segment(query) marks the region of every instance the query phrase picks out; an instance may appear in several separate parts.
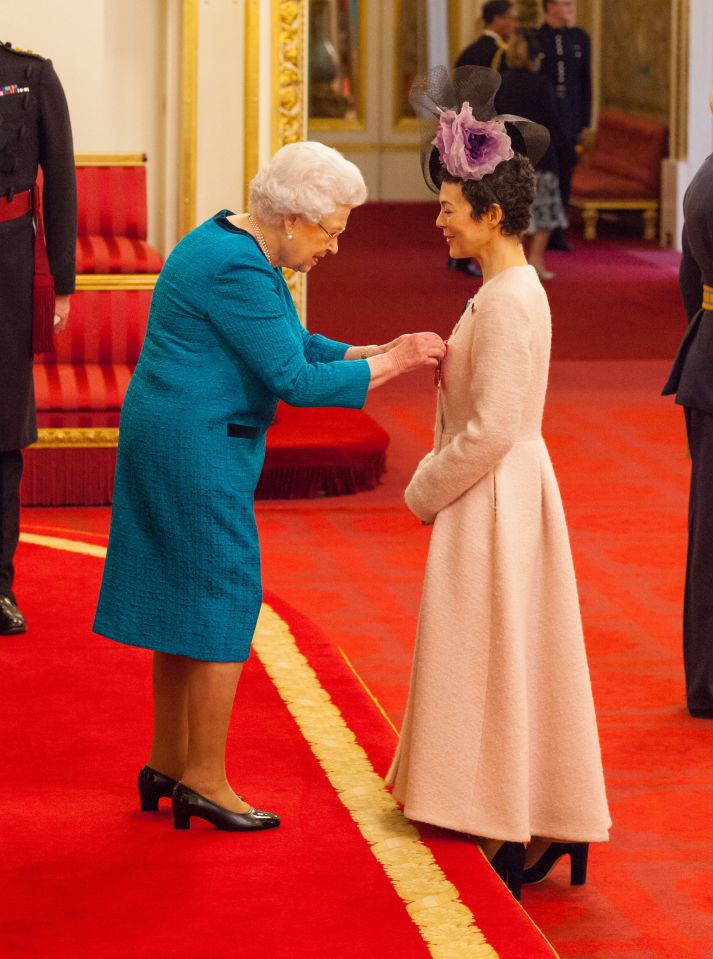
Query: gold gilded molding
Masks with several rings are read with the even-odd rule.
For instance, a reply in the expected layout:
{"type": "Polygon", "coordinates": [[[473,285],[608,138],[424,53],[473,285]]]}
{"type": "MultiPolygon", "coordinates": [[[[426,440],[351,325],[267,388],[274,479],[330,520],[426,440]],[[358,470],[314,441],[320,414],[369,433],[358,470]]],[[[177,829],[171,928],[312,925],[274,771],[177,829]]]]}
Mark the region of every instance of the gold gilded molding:
{"type": "Polygon", "coordinates": [[[131,154],[87,154],[75,154],[75,166],[80,167],[90,166],[111,167],[136,166],[145,166],[147,162],[147,156],[145,153],[131,154]]]}
{"type": "Polygon", "coordinates": [[[248,205],[248,190],[249,182],[257,172],[259,164],[259,61],[260,39],[260,0],[246,0],[245,7],[244,52],[245,112],[244,141],[244,205],[246,210],[248,205]]]}
{"type": "Polygon", "coordinates": [[[458,890],[446,877],[416,829],[403,815],[340,712],[320,683],[314,671],[298,648],[288,626],[269,606],[263,604],[255,633],[253,647],[263,666],[337,794],[390,881],[435,959],[497,959],[497,954],[476,924],[472,912],[460,901],[458,890]]]}
{"type": "Polygon", "coordinates": [[[38,441],[32,445],[31,449],[84,448],[115,448],[118,444],[118,427],[110,428],[38,428],[38,441]]]}
{"type": "Polygon", "coordinates": [[[454,64],[462,48],[460,40],[461,16],[461,0],[448,0],[447,6],[448,12],[448,32],[450,59],[449,67],[454,64]]]}
{"type": "Polygon", "coordinates": [[[159,274],[77,274],[76,279],[76,292],[82,291],[99,290],[153,290],[159,274]]]}
{"type": "MultiPolygon", "coordinates": [[[[306,43],[308,0],[273,0],[272,15],[272,78],[271,101],[273,118],[271,136],[272,152],[287,144],[305,139],[307,123],[307,68],[306,43]]],[[[302,321],[306,326],[306,284],[305,275],[285,270],[285,279],[302,321]]]]}
{"type": "Polygon", "coordinates": [[[196,194],[197,115],[198,57],[198,33],[199,13],[198,0],[182,0],[181,72],[180,142],[179,161],[179,231],[183,235],[190,231],[195,224],[196,194]]]}

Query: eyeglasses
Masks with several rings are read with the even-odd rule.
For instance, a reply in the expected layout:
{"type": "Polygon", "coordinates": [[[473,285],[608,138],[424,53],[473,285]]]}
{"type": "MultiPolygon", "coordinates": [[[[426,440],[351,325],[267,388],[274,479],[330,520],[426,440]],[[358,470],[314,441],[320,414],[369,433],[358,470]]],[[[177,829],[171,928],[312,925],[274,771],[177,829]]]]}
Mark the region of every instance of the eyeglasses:
{"type": "Polygon", "coordinates": [[[343,231],[339,230],[340,231],[331,232],[325,228],[321,222],[317,222],[317,224],[327,236],[329,239],[331,241],[337,238],[343,231]]]}

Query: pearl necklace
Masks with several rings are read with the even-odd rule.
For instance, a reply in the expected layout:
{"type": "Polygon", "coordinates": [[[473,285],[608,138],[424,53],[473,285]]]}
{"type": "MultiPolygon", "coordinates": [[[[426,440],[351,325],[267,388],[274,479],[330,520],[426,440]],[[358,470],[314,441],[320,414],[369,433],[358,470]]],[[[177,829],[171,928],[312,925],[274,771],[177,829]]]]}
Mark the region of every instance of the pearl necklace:
{"type": "Polygon", "coordinates": [[[254,232],[255,236],[262,251],[271,266],[272,266],[272,260],[269,248],[262,232],[262,231],[250,213],[248,216],[248,220],[254,232]]]}

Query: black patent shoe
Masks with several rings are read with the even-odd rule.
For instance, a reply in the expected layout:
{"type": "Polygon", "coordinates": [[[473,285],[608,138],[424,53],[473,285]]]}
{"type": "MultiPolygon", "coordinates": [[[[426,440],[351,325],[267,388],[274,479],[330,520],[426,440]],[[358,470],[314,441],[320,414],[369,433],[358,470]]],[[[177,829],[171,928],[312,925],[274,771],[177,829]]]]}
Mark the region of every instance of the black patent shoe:
{"type": "Polygon", "coordinates": [[[190,818],[195,816],[213,824],[217,829],[225,831],[259,831],[280,826],[280,820],[275,814],[250,807],[246,813],[233,812],[207,799],[179,782],[173,790],[172,799],[174,822],[174,829],[190,829],[190,818]]]}
{"type": "Polygon", "coordinates": [[[27,631],[27,624],[13,597],[8,595],[0,595],[0,635],[13,635],[23,633],[27,631]]]}
{"type": "Polygon", "coordinates": [[[570,855],[570,885],[584,885],[586,881],[587,865],[589,844],[573,842],[569,843],[552,842],[540,858],[530,867],[524,871],[522,881],[526,884],[536,883],[544,880],[558,860],[566,855],[570,855]]]}
{"type": "Polygon", "coordinates": [[[524,843],[504,842],[491,861],[491,865],[501,879],[505,884],[516,900],[520,901],[525,853],[524,843]]]}
{"type": "Polygon", "coordinates": [[[146,764],[141,770],[138,777],[138,788],[140,800],[140,807],[142,811],[158,811],[160,798],[171,798],[173,791],[178,781],[157,771],[146,764]]]}

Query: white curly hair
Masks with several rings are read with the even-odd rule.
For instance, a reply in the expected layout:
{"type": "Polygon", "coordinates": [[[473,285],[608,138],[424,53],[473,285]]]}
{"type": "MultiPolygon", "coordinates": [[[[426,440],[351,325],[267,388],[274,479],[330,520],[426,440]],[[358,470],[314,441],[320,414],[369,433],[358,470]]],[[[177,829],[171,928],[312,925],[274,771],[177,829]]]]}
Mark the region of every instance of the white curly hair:
{"type": "Polygon", "coordinates": [[[249,184],[248,210],[266,223],[276,224],[286,215],[299,215],[312,223],[317,223],[341,205],[352,207],[364,204],[368,192],[358,167],[336,150],[317,141],[302,141],[289,144],[279,149],[268,164],[260,170],[249,184]]]}

